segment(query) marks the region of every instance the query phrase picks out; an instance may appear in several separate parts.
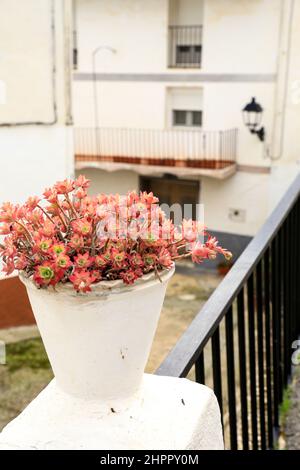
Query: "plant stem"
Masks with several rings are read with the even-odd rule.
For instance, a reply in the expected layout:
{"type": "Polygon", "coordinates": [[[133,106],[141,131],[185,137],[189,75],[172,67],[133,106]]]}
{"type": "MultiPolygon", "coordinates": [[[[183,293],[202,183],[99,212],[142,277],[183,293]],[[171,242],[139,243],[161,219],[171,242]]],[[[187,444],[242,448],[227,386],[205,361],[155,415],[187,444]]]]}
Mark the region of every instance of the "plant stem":
{"type": "Polygon", "coordinates": [[[59,228],[56,223],[52,220],[48,213],[38,204],[37,206],[44,214],[48,219],[48,220],[52,222],[56,229],[58,230],[60,238],[63,239],[63,236],[59,229],[59,228]]]}
{"type": "Polygon", "coordinates": [[[79,217],[78,216],[72,203],[70,199],[68,194],[65,194],[65,197],[70,207],[72,213],[75,218],[79,217]]]}
{"type": "Polygon", "coordinates": [[[46,211],[38,204],[37,206],[44,214],[52,223],[56,226],[55,222],[54,222],[46,211]]]}
{"type": "Polygon", "coordinates": [[[180,259],[183,258],[187,258],[191,256],[191,253],[186,253],[184,254],[173,257],[172,256],[172,260],[180,259]]]}
{"type": "Polygon", "coordinates": [[[20,226],[22,227],[25,232],[25,233],[27,236],[26,238],[30,245],[32,245],[32,238],[30,233],[24,225],[20,222],[16,220],[15,219],[15,223],[16,223],[20,226]]]}

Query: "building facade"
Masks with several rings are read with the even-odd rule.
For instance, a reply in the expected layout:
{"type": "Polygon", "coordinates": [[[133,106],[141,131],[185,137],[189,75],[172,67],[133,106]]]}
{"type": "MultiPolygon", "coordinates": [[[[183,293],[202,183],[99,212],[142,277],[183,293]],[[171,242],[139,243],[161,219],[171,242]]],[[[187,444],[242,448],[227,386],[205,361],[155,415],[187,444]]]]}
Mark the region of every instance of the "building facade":
{"type": "Polygon", "coordinates": [[[146,189],[156,191],[163,202],[198,203],[204,204],[205,222],[212,230],[248,237],[254,235],[298,171],[298,162],[300,154],[300,90],[300,55],[298,45],[300,41],[300,0],[287,0],[76,0],[74,4],[74,54],[73,95],[76,169],[92,179],[92,192],[125,192],[130,189],[146,189]],[[266,133],[263,142],[244,125],[241,111],[253,96],[263,109],[261,125],[266,133]]]}
{"type": "Polygon", "coordinates": [[[71,107],[72,31],[72,0],[46,0],[27,0],[23,2],[16,0],[2,0],[0,7],[0,139],[1,169],[0,202],[6,201],[23,202],[29,195],[38,194],[48,185],[73,173],[74,165],[73,137],[71,107]]]}

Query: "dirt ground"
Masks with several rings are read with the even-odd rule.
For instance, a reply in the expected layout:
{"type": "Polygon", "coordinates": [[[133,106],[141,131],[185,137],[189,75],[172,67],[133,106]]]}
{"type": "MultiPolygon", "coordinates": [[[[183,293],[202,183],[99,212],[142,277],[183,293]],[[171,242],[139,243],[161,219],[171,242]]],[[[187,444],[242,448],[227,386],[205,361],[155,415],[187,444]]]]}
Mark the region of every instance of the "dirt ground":
{"type": "MultiPolygon", "coordinates": [[[[146,370],[148,372],[154,372],[201,308],[204,303],[222,279],[216,272],[199,272],[187,267],[178,270],[171,280],[169,284],[161,316],[146,370]]],[[[9,337],[11,342],[7,347],[7,362],[6,366],[0,365],[0,430],[12,419],[19,414],[30,401],[48,384],[52,377],[52,372],[42,343],[39,337],[32,339],[22,339],[20,342],[18,336],[13,343],[13,335],[10,331],[9,337]]],[[[0,329],[0,340],[2,338],[0,329]]]]}

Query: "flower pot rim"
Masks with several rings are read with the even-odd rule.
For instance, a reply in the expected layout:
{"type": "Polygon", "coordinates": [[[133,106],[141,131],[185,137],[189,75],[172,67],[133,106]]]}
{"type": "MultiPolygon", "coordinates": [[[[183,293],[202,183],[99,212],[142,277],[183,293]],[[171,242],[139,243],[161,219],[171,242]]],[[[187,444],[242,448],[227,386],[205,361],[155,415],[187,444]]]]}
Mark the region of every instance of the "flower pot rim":
{"type": "Polygon", "coordinates": [[[26,287],[36,291],[42,292],[49,295],[66,295],[69,297],[80,298],[86,301],[113,296],[117,297],[122,294],[130,293],[134,291],[145,289],[158,284],[167,282],[174,273],[175,269],[175,262],[169,269],[165,269],[159,273],[160,280],[154,271],[144,274],[141,278],[137,279],[134,283],[129,285],[124,283],[121,279],[110,281],[102,281],[91,285],[91,292],[83,293],[76,292],[71,281],[64,284],[58,284],[54,287],[50,286],[46,288],[38,288],[32,279],[32,276],[28,277],[23,272],[19,272],[19,277],[21,281],[26,287]]]}

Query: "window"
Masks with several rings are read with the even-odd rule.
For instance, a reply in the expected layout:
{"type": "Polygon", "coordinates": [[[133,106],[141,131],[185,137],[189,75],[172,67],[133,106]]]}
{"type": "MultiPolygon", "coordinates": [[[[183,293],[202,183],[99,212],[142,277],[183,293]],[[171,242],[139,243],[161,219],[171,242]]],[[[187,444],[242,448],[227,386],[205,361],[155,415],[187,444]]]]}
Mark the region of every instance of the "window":
{"type": "Polygon", "coordinates": [[[186,124],[187,118],[187,112],[185,111],[178,110],[174,110],[173,113],[174,114],[173,121],[173,125],[182,125],[184,126],[188,124],[186,124]]]}
{"type": "Polygon", "coordinates": [[[198,111],[178,110],[173,110],[173,126],[184,126],[201,127],[202,125],[202,111],[198,111]]]}
{"type": "Polygon", "coordinates": [[[176,65],[188,65],[186,64],[195,65],[200,65],[201,63],[201,53],[202,49],[201,45],[177,45],[176,48],[176,65]]]}
{"type": "Polygon", "coordinates": [[[195,126],[201,126],[202,124],[202,112],[200,111],[193,111],[192,114],[192,125],[195,126]]]}

